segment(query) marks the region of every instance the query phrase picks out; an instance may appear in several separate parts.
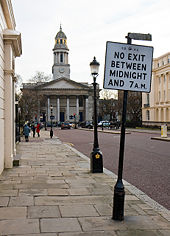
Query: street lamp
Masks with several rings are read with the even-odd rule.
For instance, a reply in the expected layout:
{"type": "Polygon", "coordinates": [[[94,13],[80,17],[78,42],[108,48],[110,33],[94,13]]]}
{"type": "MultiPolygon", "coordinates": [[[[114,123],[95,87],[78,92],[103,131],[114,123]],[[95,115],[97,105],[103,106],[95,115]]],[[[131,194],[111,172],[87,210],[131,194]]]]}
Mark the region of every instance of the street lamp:
{"type": "Polygon", "coordinates": [[[96,77],[97,79],[100,64],[97,62],[95,56],[93,60],[90,64],[91,74],[93,77],[94,96],[94,113],[93,117],[94,129],[94,138],[93,151],[91,152],[90,159],[90,168],[92,173],[103,173],[103,159],[102,154],[99,148],[98,140],[97,125],[97,104],[96,91],[96,87],[97,83],[96,82],[96,77]]]}
{"type": "Polygon", "coordinates": [[[53,135],[52,125],[53,113],[53,106],[51,104],[50,108],[51,112],[50,120],[51,118],[51,125],[50,136],[52,139],[53,135]]]}

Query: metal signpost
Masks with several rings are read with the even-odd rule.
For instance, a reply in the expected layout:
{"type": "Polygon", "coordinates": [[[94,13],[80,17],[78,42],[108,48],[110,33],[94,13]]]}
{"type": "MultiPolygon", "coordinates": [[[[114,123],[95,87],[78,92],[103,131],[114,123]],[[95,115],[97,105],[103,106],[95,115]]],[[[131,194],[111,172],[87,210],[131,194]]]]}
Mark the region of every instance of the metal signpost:
{"type": "Polygon", "coordinates": [[[53,136],[53,132],[52,125],[53,127],[52,121],[55,117],[53,115],[53,106],[51,104],[50,108],[51,112],[50,120],[51,118],[51,125],[50,134],[50,138],[54,137],[53,136]]]}
{"type": "Polygon", "coordinates": [[[107,89],[124,90],[123,104],[122,121],[120,142],[119,159],[118,174],[118,178],[114,189],[113,212],[112,219],[122,221],[124,218],[124,203],[125,193],[122,179],[123,173],[124,148],[125,138],[126,116],[128,91],[146,92],[150,92],[151,86],[152,59],[153,55],[153,47],[134,45],[131,44],[132,39],[139,40],[147,40],[151,41],[151,34],[128,33],[127,40],[127,44],[110,42],[107,42],[106,49],[105,67],[104,84],[103,88],[107,89]]]}

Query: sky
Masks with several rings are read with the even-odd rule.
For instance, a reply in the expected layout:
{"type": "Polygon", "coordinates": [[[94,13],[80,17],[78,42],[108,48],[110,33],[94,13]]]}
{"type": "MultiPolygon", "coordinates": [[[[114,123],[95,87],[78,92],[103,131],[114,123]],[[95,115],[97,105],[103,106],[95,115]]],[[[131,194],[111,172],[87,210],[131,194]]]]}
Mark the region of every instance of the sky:
{"type": "Polygon", "coordinates": [[[23,82],[27,82],[37,71],[43,72],[47,75],[52,75],[53,57],[53,50],[55,41],[55,37],[60,28],[60,23],[65,34],[66,34],[69,51],[69,61],[71,73],[69,79],[79,82],[85,82],[92,83],[92,78],[90,74],[90,69],[89,65],[95,55],[100,64],[99,75],[96,81],[100,84],[100,88],[103,88],[103,84],[106,42],[108,41],[126,43],[126,36],[128,32],[143,33],[150,33],[152,36],[152,41],[139,41],[133,40],[132,43],[142,45],[154,46],[154,58],[158,57],[170,51],[169,45],[170,39],[170,22],[169,18],[170,6],[170,0],[164,0],[104,0],[30,0],[12,0],[13,9],[16,22],[16,30],[21,32],[22,42],[22,56],[16,59],[16,73],[22,77],[23,82]]]}

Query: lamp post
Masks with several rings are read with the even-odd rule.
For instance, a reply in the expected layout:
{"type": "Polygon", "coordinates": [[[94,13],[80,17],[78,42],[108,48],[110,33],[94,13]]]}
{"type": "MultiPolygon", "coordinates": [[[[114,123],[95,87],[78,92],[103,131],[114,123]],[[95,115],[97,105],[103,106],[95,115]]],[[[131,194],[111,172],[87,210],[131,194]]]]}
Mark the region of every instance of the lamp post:
{"type": "Polygon", "coordinates": [[[95,56],[93,60],[90,64],[91,74],[93,76],[93,80],[94,96],[94,113],[93,117],[94,129],[94,138],[93,151],[91,152],[90,159],[90,169],[92,173],[103,173],[103,157],[101,152],[99,148],[98,140],[97,125],[97,104],[96,91],[96,87],[97,83],[96,82],[96,77],[97,79],[100,64],[97,62],[95,56]]]}
{"type": "Polygon", "coordinates": [[[52,124],[53,110],[53,106],[51,104],[50,108],[51,112],[50,120],[51,118],[51,125],[50,136],[52,139],[53,135],[52,124]]]}

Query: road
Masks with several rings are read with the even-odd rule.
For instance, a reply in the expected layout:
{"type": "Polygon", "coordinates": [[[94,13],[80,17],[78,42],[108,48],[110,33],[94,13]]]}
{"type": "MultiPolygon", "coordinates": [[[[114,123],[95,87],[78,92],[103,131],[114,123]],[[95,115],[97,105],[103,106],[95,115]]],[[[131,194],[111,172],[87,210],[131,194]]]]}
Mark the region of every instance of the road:
{"type": "MultiPolygon", "coordinates": [[[[170,210],[170,143],[165,141],[151,140],[151,137],[160,135],[141,133],[131,132],[130,134],[126,134],[125,143],[124,167],[123,174],[123,179],[124,179],[138,188],[144,192],[153,199],[165,207],[170,210]]],[[[100,149],[103,153],[103,157],[104,167],[117,174],[118,166],[120,136],[120,134],[110,134],[98,132],[98,136],[100,149]]],[[[54,131],[55,135],[59,137],[61,141],[68,143],[72,143],[77,150],[88,156],[89,156],[93,148],[93,131],[76,130],[78,129],[65,130],[57,129],[54,131]]]]}

